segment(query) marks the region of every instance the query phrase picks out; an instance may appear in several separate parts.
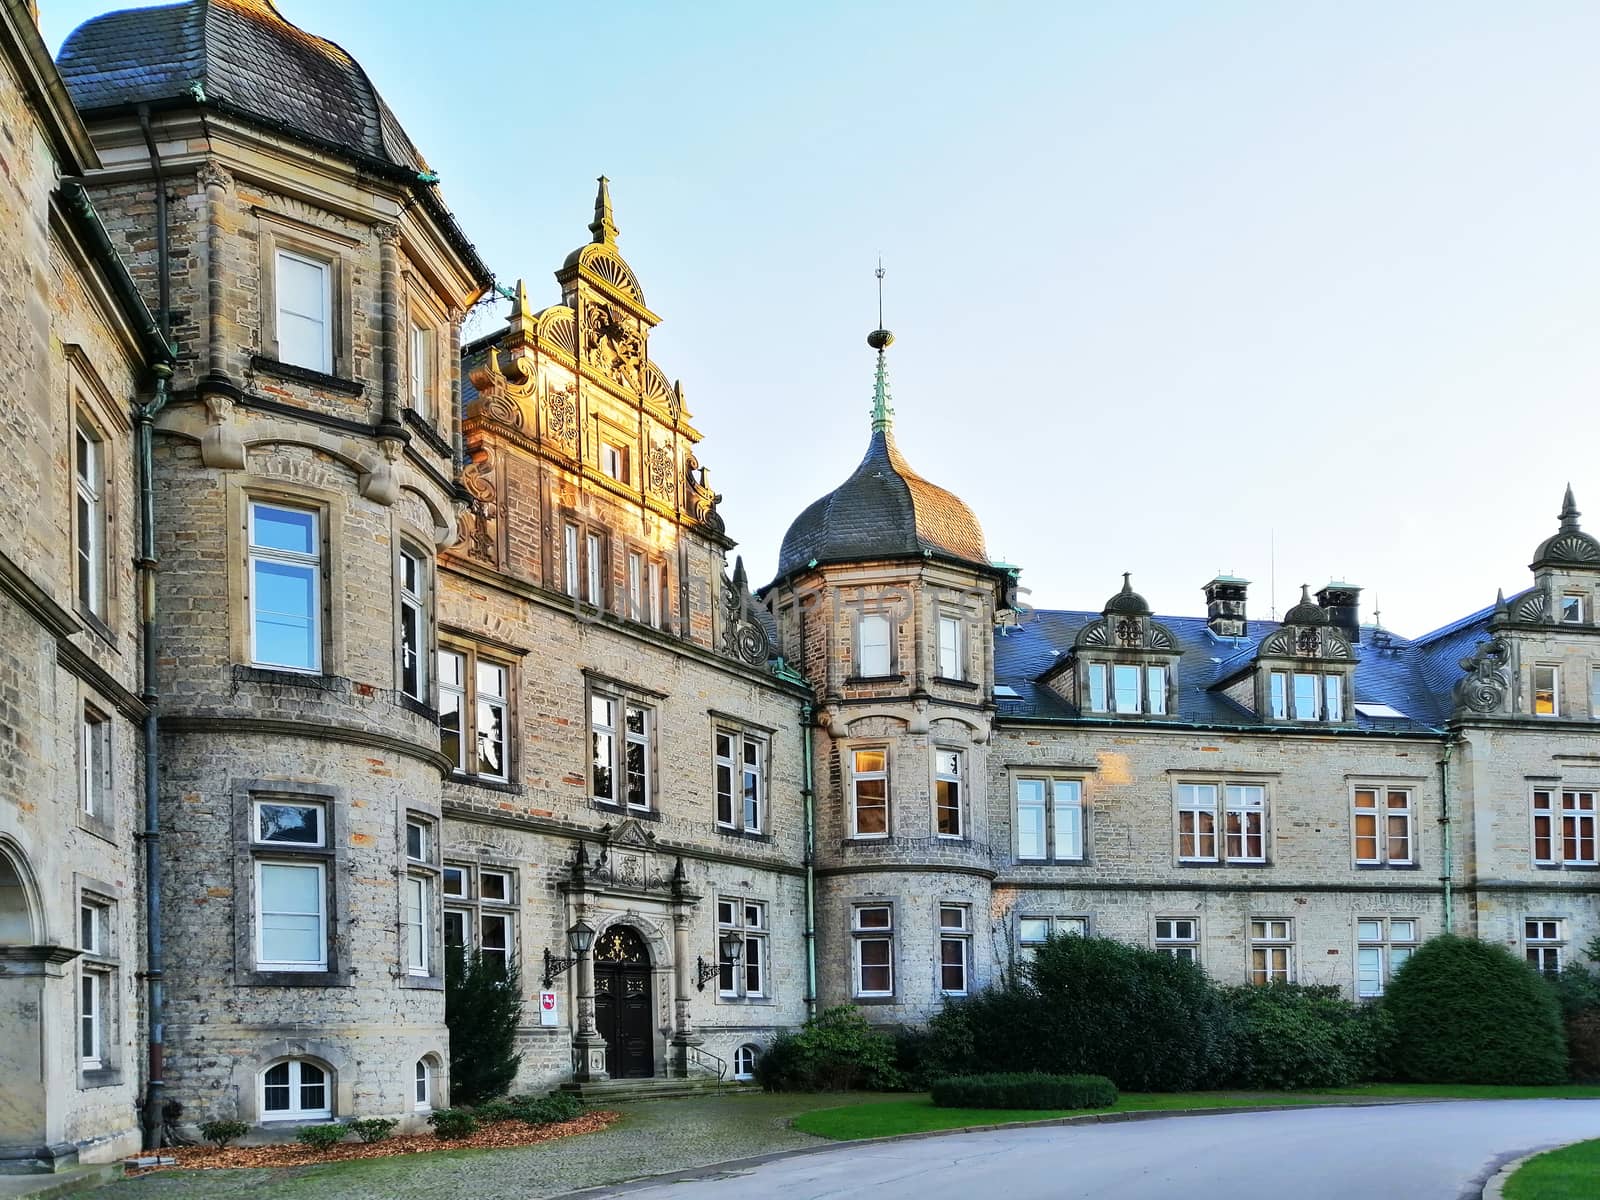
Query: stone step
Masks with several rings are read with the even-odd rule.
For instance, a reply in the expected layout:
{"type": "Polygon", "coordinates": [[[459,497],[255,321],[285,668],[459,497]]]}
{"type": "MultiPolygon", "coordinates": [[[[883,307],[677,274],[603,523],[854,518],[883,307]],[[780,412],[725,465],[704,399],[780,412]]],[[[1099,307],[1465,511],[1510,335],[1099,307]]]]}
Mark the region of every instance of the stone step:
{"type": "Polygon", "coordinates": [[[568,1082],[561,1085],[560,1090],[573,1094],[591,1104],[677,1098],[696,1096],[738,1094],[760,1091],[759,1086],[743,1081],[720,1081],[714,1078],[662,1078],[648,1079],[611,1080],[591,1083],[568,1082]]]}

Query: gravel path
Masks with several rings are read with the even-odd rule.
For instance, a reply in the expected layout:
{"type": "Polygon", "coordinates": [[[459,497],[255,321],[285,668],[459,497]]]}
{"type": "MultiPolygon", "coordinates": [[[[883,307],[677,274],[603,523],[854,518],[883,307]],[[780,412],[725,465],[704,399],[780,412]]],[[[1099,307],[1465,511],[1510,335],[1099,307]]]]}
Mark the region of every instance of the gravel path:
{"type": "Polygon", "coordinates": [[[798,1112],[841,1104],[843,1096],[751,1095],[674,1099],[615,1106],[624,1118],[605,1131],[516,1150],[451,1152],[288,1169],[156,1173],[140,1179],[119,1182],[93,1192],[94,1200],[323,1200],[370,1197],[374,1200],[530,1200],[588,1186],[821,1143],[821,1139],[789,1129],[788,1122],[798,1112]]]}

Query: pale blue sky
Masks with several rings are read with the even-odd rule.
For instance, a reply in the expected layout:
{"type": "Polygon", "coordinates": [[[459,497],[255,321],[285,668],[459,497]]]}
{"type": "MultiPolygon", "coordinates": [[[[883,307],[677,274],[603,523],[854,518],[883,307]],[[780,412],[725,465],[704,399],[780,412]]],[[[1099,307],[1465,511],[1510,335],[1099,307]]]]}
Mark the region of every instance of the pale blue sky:
{"type": "MultiPolygon", "coordinates": [[[[867,442],[876,256],[885,256],[897,439],[918,471],[964,496],[983,522],[992,556],[1021,565],[1035,606],[1099,608],[1126,569],[1159,612],[1203,612],[1199,587],[1220,569],[1252,578],[1251,615],[1269,615],[1269,547],[1276,533],[1278,610],[1332,576],[1363,584],[1392,629],[1415,635],[1529,583],[1525,565],[1555,519],[1568,477],[1600,532],[1596,393],[1600,378],[1600,4],[955,4],[473,3],[450,5],[281,0],[284,15],[358,57],[442,177],[443,192],[497,274],[526,277],[537,304],[557,299],[551,272],[586,235],[596,174],[611,176],[622,247],[663,321],[651,353],[684,387],[729,524],[756,581],[769,577],[788,521],[852,470],[867,442]]],[[[53,47],[104,0],[43,0],[45,32],[53,47]]]]}

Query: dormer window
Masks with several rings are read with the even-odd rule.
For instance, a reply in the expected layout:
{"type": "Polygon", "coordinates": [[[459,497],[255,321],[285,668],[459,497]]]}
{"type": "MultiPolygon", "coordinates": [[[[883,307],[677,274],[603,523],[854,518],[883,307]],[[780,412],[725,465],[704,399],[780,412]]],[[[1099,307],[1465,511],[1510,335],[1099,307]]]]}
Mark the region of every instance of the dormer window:
{"type": "Polygon", "coordinates": [[[1165,715],[1167,711],[1167,692],[1168,670],[1164,665],[1141,666],[1136,664],[1092,662],[1087,664],[1087,708],[1089,712],[1129,714],[1165,715]]]}
{"type": "Polygon", "coordinates": [[[1132,590],[1130,577],[1125,574],[1122,590],[1108,600],[1099,619],[1084,626],[1077,634],[1072,655],[1040,679],[1086,713],[1137,716],[1165,716],[1170,710],[1169,692],[1178,657],[1177,642],[1171,630],[1153,619],[1145,599],[1132,590]]]}
{"type": "Polygon", "coordinates": [[[1343,720],[1343,675],[1330,673],[1273,671],[1270,676],[1270,714],[1273,719],[1309,722],[1337,722],[1343,720]]]}
{"type": "Polygon", "coordinates": [[[1587,617],[1587,608],[1584,594],[1565,594],[1560,599],[1560,622],[1566,624],[1584,624],[1587,617]]]}

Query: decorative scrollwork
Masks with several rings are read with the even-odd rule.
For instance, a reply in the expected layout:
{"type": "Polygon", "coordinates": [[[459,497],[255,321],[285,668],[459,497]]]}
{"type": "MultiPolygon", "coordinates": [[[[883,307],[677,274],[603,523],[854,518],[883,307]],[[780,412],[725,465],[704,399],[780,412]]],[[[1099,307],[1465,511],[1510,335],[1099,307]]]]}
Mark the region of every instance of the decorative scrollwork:
{"type": "Polygon", "coordinates": [[[1511,616],[1514,621],[1534,623],[1545,623],[1551,620],[1547,593],[1541,589],[1535,589],[1514,601],[1511,606],[1511,616]]]}
{"type": "Polygon", "coordinates": [[[466,509],[459,518],[458,527],[462,541],[468,548],[468,555],[493,565],[497,561],[499,504],[491,460],[487,456],[466,465],[461,472],[461,480],[470,496],[466,509]]]}
{"type": "Polygon", "coordinates": [[[769,659],[772,647],[767,630],[755,615],[756,603],[748,585],[748,579],[741,558],[736,558],[732,580],[725,575],[722,582],[723,615],[724,619],[723,648],[728,655],[751,666],[764,666],[769,659]]]}
{"type": "Polygon", "coordinates": [[[1140,647],[1143,643],[1143,635],[1141,624],[1136,618],[1125,617],[1118,620],[1115,631],[1118,644],[1124,647],[1140,647]]]}
{"type": "Polygon", "coordinates": [[[497,390],[488,396],[484,403],[482,411],[486,417],[500,423],[519,429],[525,424],[521,407],[503,391],[497,390]]]}
{"type": "Polygon", "coordinates": [[[692,451],[685,455],[685,507],[693,519],[719,533],[725,532],[725,522],[716,509],[722,498],[721,494],[715,492],[708,484],[708,471],[700,465],[692,451]]]}
{"type": "Polygon", "coordinates": [[[1295,650],[1297,654],[1307,657],[1316,657],[1321,651],[1323,647],[1323,637],[1320,630],[1311,627],[1307,627],[1299,630],[1295,638],[1295,650]]]}
{"type": "Polygon", "coordinates": [[[1455,697],[1457,705],[1478,713],[1491,713],[1501,710],[1510,689],[1510,677],[1509,673],[1510,651],[1505,638],[1495,637],[1480,642],[1472,655],[1459,661],[1459,665],[1466,675],[1456,686],[1455,697]]]}
{"type": "Polygon", "coordinates": [[[563,389],[550,388],[545,401],[545,437],[559,443],[572,453],[576,453],[579,432],[575,386],[569,385],[563,389]]]}
{"type": "Polygon", "coordinates": [[[636,319],[604,303],[591,300],[585,308],[584,353],[586,361],[615,382],[634,390],[639,389],[645,356],[645,344],[636,319]]]}
{"type": "Polygon", "coordinates": [[[676,490],[675,461],[672,450],[666,446],[654,446],[649,451],[646,464],[646,486],[650,492],[670,502],[673,498],[676,490]]]}

